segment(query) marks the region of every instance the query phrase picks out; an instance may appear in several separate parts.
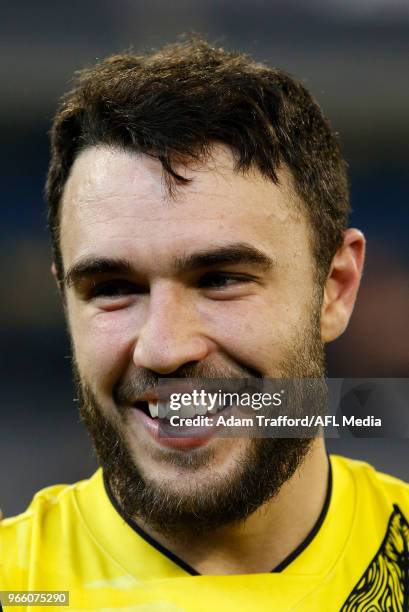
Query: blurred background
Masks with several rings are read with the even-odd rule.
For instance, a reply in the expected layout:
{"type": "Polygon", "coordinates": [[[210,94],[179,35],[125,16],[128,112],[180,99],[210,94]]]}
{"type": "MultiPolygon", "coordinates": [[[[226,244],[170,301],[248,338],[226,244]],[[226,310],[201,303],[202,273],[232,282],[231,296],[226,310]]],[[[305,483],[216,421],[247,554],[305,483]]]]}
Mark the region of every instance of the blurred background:
{"type": "MultiPolygon", "coordinates": [[[[409,336],[408,217],[409,2],[402,0],[186,0],[149,0],[72,0],[68,2],[15,0],[1,3],[0,80],[2,207],[1,276],[3,280],[0,308],[2,334],[0,450],[0,504],[6,516],[23,511],[37,489],[54,483],[71,482],[89,476],[96,466],[87,437],[78,421],[71,384],[69,347],[58,297],[49,272],[50,254],[42,192],[49,158],[47,132],[59,97],[68,88],[73,72],[107,55],[131,47],[144,52],[176,39],[179,34],[195,30],[220,46],[250,53],[256,59],[284,69],[303,81],[317,99],[339,134],[349,165],[353,212],[351,223],[364,231],[368,241],[367,265],[358,303],[347,333],[327,350],[330,377],[407,377],[409,336]]],[[[378,468],[409,480],[409,440],[358,439],[329,440],[329,450],[365,459],[378,468]]]]}

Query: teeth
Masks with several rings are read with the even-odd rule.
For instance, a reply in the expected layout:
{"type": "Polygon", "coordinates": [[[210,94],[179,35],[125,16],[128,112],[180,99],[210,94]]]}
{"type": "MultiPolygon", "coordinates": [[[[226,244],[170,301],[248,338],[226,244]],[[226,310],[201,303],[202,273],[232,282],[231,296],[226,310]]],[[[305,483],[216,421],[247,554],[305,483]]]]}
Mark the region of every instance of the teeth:
{"type": "Polygon", "coordinates": [[[182,405],[177,413],[180,417],[185,418],[192,418],[195,416],[196,412],[195,406],[192,404],[188,405],[182,405]]]}
{"type": "Polygon", "coordinates": [[[149,401],[148,404],[150,414],[152,418],[157,418],[158,416],[158,402],[156,401],[149,401]]]}
{"type": "Polygon", "coordinates": [[[198,406],[196,406],[196,414],[201,416],[205,416],[207,413],[208,409],[206,404],[201,404],[198,406]]]}
{"type": "Polygon", "coordinates": [[[170,409],[169,403],[166,401],[158,401],[157,403],[158,407],[158,411],[157,416],[161,419],[166,418],[167,414],[171,412],[170,409]]]}
{"type": "Polygon", "coordinates": [[[183,405],[176,411],[170,409],[170,405],[168,401],[162,401],[149,401],[148,406],[151,417],[154,418],[164,419],[174,414],[184,418],[192,418],[197,415],[204,416],[208,413],[213,415],[222,410],[225,406],[216,404],[212,409],[209,409],[206,404],[201,404],[196,407],[193,403],[187,406],[183,405]]]}

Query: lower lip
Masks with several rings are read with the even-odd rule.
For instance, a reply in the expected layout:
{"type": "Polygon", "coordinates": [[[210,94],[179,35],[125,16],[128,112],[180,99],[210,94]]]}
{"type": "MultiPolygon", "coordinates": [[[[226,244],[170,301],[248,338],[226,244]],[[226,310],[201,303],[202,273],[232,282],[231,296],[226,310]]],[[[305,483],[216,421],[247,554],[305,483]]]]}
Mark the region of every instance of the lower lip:
{"type": "Polygon", "coordinates": [[[180,428],[181,431],[189,432],[187,431],[195,431],[195,436],[171,437],[165,437],[160,434],[160,423],[159,419],[153,419],[146,415],[141,409],[133,408],[131,412],[136,420],[141,423],[147,432],[153,440],[164,447],[182,450],[187,450],[205,446],[212,438],[215,430],[211,431],[214,428],[180,428]]]}

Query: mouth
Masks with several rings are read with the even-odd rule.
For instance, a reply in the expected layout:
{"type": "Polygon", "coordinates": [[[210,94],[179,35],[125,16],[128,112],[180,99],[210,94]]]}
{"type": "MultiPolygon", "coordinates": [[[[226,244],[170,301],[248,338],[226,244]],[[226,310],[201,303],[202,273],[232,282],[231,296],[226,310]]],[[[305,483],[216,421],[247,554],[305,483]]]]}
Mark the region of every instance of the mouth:
{"type": "Polygon", "coordinates": [[[172,407],[170,400],[160,400],[138,401],[133,404],[134,408],[141,411],[149,418],[157,420],[169,420],[171,416],[176,415],[183,418],[191,418],[198,416],[214,415],[229,407],[224,405],[216,405],[212,408],[210,408],[205,404],[197,404],[183,405],[177,408],[172,407]]]}
{"type": "Polygon", "coordinates": [[[189,451],[207,445],[214,436],[217,428],[209,424],[191,425],[185,425],[178,427],[176,432],[170,424],[170,418],[176,414],[180,417],[205,419],[228,408],[224,406],[218,406],[209,410],[207,405],[196,405],[182,406],[177,410],[171,408],[170,400],[155,400],[137,401],[132,405],[131,420],[138,427],[142,427],[149,436],[160,446],[180,451],[189,451]]]}

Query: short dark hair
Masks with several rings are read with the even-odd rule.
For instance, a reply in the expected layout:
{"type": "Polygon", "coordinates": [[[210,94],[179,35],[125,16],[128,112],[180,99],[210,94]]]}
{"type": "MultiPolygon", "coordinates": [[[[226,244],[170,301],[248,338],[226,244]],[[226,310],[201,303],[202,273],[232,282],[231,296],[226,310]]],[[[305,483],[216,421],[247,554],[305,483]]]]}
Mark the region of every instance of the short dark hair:
{"type": "Polygon", "coordinates": [[[59,238],[59,206],[64,187],[74,160],[80,151],[92,145],[106,144],[148,154],[161,161],[169,188],[187,181],[174,170],[176,161],[206,158],[215,141],[229,145],[234,155],[237,172],[255,167],[266,177],[278,184],[277,171],[282,164],[290,170],[296,192],[304,205],[311,223],[317,269],[322,280],[326,277],[332,258],[342,242],[343,232],[348,222],[349,204],[346,168],[335,133],[314,99],[304,86],[285,72],[254,61],[246,55],[215,48],[196,35],[186,41],[168,45],[149,55],[115,55],[77,73],[74,88],[62,98],[51,129],[51,159],[46,186],[49,224],[58,276],[63,279],[63,266],[59,238]]]}

